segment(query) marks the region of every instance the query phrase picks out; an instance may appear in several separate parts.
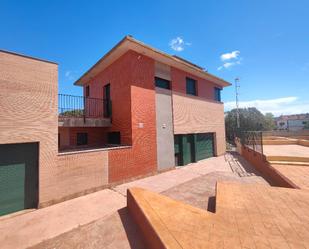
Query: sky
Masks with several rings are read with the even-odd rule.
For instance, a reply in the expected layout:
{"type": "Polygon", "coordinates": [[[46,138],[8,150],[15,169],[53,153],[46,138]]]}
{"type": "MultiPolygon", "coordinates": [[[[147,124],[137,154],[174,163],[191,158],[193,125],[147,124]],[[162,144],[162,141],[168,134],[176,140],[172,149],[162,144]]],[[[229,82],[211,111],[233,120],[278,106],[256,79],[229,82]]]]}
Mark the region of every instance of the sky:
{"type": "Polygon", "coordinates": [[[303,0],[258,0],[239,0],[163,1],[159,0],[153,1],[65,1],[55,0],[29,1],[0,0],[0,49],[7,50],[57,62],[59,66],[59,93],[82,95],[82,88],[72,85],[79,77],[126,35],[130,35],[147,44],[170,54],[175,54],[203,67],[213,74],[234,84],[222,91],[222,99],[225,103],[225,111],[235,107],[235,94],[234,79],[238,76],[240,86],[239,91],[240,107],[256,107],[264,113],[271,112],[276,115],[309,112],[309,0],[303,0]]]}

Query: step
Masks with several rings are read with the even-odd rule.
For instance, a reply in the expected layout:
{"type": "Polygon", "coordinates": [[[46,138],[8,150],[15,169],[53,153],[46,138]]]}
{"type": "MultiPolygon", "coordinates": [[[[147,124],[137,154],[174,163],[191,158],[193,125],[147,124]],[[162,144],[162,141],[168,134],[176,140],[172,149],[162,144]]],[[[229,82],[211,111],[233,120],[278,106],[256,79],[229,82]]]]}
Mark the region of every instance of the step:
{"type": "Polygon", "coordinates": [[[296,162],[308,162],[309,164],[309,157],[305,157],[291,156],[266,156],[266,160],[269,161],[279,161],[296,162]]]}
{"type": "Polygon", "coordinates": [[[291,165],[298,166],[309,166],[309,162],[303,162],[287,161],[269,161],[270,164],[279,165],[289,165],[293,166],[291,165]]]}

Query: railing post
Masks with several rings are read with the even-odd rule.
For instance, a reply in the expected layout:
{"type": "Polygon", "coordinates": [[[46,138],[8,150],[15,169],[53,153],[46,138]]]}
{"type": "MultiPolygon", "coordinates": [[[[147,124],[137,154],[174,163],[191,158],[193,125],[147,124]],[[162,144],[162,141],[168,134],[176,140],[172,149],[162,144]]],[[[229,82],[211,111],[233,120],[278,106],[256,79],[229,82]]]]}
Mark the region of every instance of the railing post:
{"type": "Polygon", "coordinates": [[[83,113],[83,120],[85,124],[86,122],[86,97],[83,97],[84,104],[83,113]]]}

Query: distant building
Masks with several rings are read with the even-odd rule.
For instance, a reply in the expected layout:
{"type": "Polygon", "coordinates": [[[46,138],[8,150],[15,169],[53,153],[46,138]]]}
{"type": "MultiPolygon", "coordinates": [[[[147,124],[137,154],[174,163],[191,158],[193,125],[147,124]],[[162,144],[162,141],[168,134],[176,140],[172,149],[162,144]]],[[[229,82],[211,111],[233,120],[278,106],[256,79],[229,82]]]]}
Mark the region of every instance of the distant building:
{"type": "Polygon", "coordinates": [[[289,115],[282,115],[276,118],[275,119],[276,126],[278,130],[287,130],[294,131],[303,130],[305,125],[308,123],[309,123],[309,113],[305,114],[301,114],[289,115]]]}

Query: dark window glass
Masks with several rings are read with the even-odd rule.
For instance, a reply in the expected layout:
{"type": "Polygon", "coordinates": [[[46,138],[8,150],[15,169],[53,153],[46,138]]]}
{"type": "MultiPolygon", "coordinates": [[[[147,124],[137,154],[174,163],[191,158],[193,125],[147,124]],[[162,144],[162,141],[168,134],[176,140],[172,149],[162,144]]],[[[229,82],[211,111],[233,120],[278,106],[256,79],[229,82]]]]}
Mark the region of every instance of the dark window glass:
{"type": "Polygon", "coordinates": [[[77,133],[77,145],[87,145],[88,143],[88,134],[86,133],[77,133]]]}
{"type": "Polygon", "coordinates": [[[85,93],[86,97],[89,97],[90,93],[90,89],[89,86],[86,86],[86,90],[85,93]]]}
{"type": "Polygon", "coordinates": [[[120,133],[121,132],[108,132],[108,144],[121,144],[120,133]]]}
{"type": "Polygon", "coordinates": [[[155,86],[158,87],[166,89],[170,89],[170,81],[166,80],[161,78],[155,77],[155,86]]]}
{"type": "Polygon", "coordinates": [[[221,90],[223,89],[218,88],[214,88],[214,94],[215,92],[214,97],[214,98],[216,101],[220,101],[221,103],[221,90]]]}
{"type": "Polygon", "coordinates": [[[186,93],[192,95],[197,95],[196,88],[196,82],[195,80],[190,78],[186,78],[186,93]]]}
{"type": "Polygon", "coordinates": [[[108,84],[104,86],[103,90],[104,106],[104,117],[109,118],[111,117],[112,113],[111,96],[111,89],[110,84],[108,84]]]}

